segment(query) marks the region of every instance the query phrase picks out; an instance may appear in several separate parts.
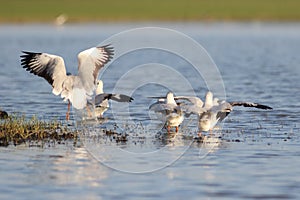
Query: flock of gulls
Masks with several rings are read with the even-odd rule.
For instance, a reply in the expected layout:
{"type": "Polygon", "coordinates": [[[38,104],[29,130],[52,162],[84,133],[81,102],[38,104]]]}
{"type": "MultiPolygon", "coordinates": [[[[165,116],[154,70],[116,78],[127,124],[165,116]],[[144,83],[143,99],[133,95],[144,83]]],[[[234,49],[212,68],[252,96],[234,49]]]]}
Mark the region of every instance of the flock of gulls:
{"type": "MultiPolygon", "coordinates": [[[[46,53],[38,53],[23,51],[23,55],[21,55],[21,65],[28,71],[47,80],[52,87],[52,93],[56,95],[60,95],[64,100],[68,102],[68,109],[66,115],[66,120],[70,120],[70,108],[71,104],[76,109],[86,109],[88,116],[102,118],[104,113],[109,107],[109,100],[113,100],[119,102],[129,102],[134,101],[132,97],[122,94],[118,94],[104,93],[103,88],[103,81],[97,79],[99,72],[108,62],[112,60],[114,53],[112,45],[105,45],[91,48],[83,51],[78,54],[78,75],[73,75],[67,72],[63,58],[59,56],[46,53]]],[[[213,93],[208,91],[205,97],[205,103],[200,98],[193,96],[174,96],[173,92],[168,92],[166,96],[162,97],[151,97],[158,99],[155,103],[149,106],[149,110],[159,114],[160,118],[165,124],[165,128],[170,132],[171,128],[174,127],[177,133],[180,125],[185,118],[193,114],[198,116],[198,133],[200,136],[202,132],[212,131],[218,122],[220,122],[232,111],[234,106],[254,107],[260,109],[272,109],[271,107],[257,103],[247,102],[227,102],[213,97],[213,93]]]]}
{"type": "Polygon", "coordinates": [[[165,126],[170,133],[171,127],[175,127],[177,133],[179,125],[183,122],[185,117],[189,117],[192,113],[198,116],[198,135],[201,136],[202,132],[211,132],[218,122],[220,122],[225,119],[228,114],[232,111],[234,106],[254,107],[259,109],[263,109],[267,110],[272,108],[268,106],[256,103],[248,102],[227,102],[223,100],[219,100],[218,98],[213,98],[213,93],[209,91],[206,94],[204,103],[200,98],[193,96],[176,96],[171,92],[167,93],[166,97],[152,97],[159,99],[155,103],[150,106],[149,109],[157,113],[160,113],[160,118],[165,122],[165,126]],[[185,101],[189,102],[188,105],[185,101]]]}

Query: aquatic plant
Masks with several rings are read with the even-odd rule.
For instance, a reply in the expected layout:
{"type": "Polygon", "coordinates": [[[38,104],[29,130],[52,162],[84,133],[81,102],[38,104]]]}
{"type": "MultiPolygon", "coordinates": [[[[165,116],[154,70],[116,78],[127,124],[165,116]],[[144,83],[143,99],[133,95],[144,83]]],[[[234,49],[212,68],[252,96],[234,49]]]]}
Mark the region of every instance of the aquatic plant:
{"type": "Polygon", "coordinates": [[[46,121],[40,120],[34,116],[30,119],[28,119],[23,115],[14,114],[0,121],[0,146],[7,146],[11,144],[18,145],[24,143],[32,143],[33,141],[38,142],[42,145],[46,142],[53,141],[51,142],[61,143],[61,141],[71,139],[77,139],[78,135],[77,130],[70,130],[67,126],[56,120],[46,121]]]}
{"type": "Polygon", "coordinates": [[[4,119],[8,117],[8,115],[6,111],[1,110],[1,107],[0,109],[0,119],[4,119]]]}

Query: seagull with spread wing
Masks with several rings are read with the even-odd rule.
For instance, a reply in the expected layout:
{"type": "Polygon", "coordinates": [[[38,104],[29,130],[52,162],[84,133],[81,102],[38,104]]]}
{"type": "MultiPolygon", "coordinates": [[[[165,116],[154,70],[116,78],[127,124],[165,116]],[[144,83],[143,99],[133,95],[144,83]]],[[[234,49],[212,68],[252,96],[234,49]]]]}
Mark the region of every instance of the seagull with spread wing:
{"type": "MultiPolygon", "coordinates": [[[[165,98],[160,98],[159,96],[157,101],[158,102],[156,102],[151,105],[150,104],[149,110],[152,110],[156,113],[160,113],[161,115],[161,119],[164,123],[165,121],[165,125],[167,128],[168,132],[170,132],[170,128],[173,127],[177,128],[176,129],[176,132],[178,132],[179,128],[178,128],[181,123],[183,122],[184,118],[183,112],[182,111],[179,105],[176,103],[174,95],[172,92],[168,92],[165,98]]],[[[150,97],[153,98],[157,98],[155,97],[150,97]]]]}
{"type": "MultiPolygon", "coordinates": [[[[228,114],[230,114],[235,106],[254,107],[260,109],[268,110],[273,108],[268,106],[256,103],[250,102],[236,102],[238,101],[231,102],[221,101],[216,98],[213,98],[213,93],[209,91],[208,91],[206,95],[206,99],[204,104],[203,107],[198,106],[194,104],[185,107],[184,109],[187,114],[197,114],[198,116],[198,128],[201,135],[202,130],[203,131],[212,131],[218,122],[220,122],[225,119],[228,114]]],[[[188,97],[185,98],[188,99],[188,97]]]]}
{"type": "Polygon", "coordinates": [[[97,82],[96,95],[93,103],[91,104],[94,104],[94,111],[97,118],[103,118],[103,113],[108,110],[109,106],[109,104],[108,100],[113,100],[119,102],[132,102],[134,99],[132,97],[122,94],[116,94],[108,93],[104,93],[103,88],[103,82],[102,80],[98,80],[97,82]]]}
{"type": "Polygon", "coordinates": [[[68,110],[66,114],[66,119],[69,120],[70,105],[72,104],[76,109],[82,109],[86,107],[88,99],[90,99],[93,94],[96,87],[97,78],[100,70],[107,63],[111,60],[114,53],[113,47],[109,45],[105,45],[91,48],[83,51],[78,54],[78,75],[67,75],[65,64],[63,58],[59,56],[46,53],[38,53],[23,51],[24,55],[21,55],[21,65],[28,71],[33,74],[44,78],[52,87],[52,93],[56,95],[61,95],[64,101],[68,101],[68,110]]]}

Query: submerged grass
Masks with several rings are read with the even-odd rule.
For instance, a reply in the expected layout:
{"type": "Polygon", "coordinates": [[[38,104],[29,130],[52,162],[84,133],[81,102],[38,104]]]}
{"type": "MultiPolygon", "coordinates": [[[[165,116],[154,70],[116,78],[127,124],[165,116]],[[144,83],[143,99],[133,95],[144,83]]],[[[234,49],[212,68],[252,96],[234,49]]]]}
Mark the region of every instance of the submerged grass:
{"type": "Polygon", "coordinates": [[[67,126],[56,120],[48,121],[39,120],[34,115],[31,119],[27,119],[24,114],[21,116],[16,114],[9,117],[0,121],[0,146],[7,146],[11,144],[16,145],[27,143],[32,144],[32,142],[40,142],[41,145],[45,143],[50,141],[60,143],[65,140],[74,139],[75,142],[78,137],[78,132],[73,130],[68,129],[67,126]]]}

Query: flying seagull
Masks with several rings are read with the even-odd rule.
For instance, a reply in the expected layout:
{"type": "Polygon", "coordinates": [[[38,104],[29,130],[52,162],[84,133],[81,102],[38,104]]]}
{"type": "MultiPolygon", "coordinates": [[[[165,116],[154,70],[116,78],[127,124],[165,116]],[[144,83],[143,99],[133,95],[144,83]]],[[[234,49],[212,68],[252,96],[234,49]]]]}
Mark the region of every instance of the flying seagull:
{"type": "Polygon", "coordinates": [[[103,66],[111,60],[114,53],[113,47],[109,45],[105,45],[91,48],[83,51],[78,54],[78,75],[67,75],[67,74],[63,58],[59,56],[46,53],[38,53],[23,51],[24,54],[20,56],[21,58],[21,65],[28,71],[33,74],[44,78],[53,88],[52,93],[56,95],[61,95],[64,101],[68,101],[68,110],[66,114],[66,119],[69,120],[70,105],[72,104],[76,109],[81,109],[85,108],[87,104],[87,100],[91,98],[91,96],[96,88],[96,83],[99,71],[103,66]]]}
{"type": "Polygon", "coordinates": [[[149,110],[153,110],[156,113],[160,113],[161,115],[161,119],[164,123],[165,121],[165,125],[167,128],[168,132],[170,132],[171,127],[175,127],[176,128],[176,132],[178,132],[179,126],[182,122],[183,122],[184,118],[183,112],[181,111],[180,107],[176,102],[174,98],[174,94],[172,92],[168,92],[165,98],[159,98],[156,102],[151,105],[150,104],[149,110]]]}
{"type": "Polygon", "coordinates": [[[97,117],[98,118],[103,118],[103,113],[108,110],[109,106],[109,104],[108,100],[113,100],[119,102],[132,102],[134,99],[132,97],[122,94],[118,94],[104,93],[103,88],[103,82],[102,80],[98,80],[97,82],[96,95],[93,103],[95,108],[94,109],[95,114],[97,117]]]}

